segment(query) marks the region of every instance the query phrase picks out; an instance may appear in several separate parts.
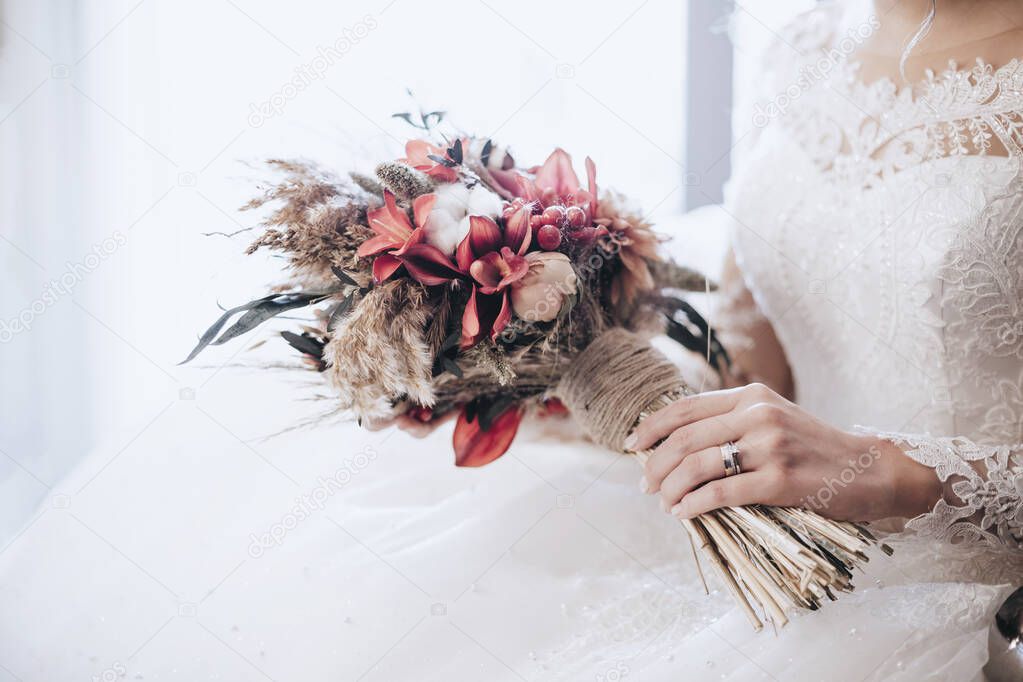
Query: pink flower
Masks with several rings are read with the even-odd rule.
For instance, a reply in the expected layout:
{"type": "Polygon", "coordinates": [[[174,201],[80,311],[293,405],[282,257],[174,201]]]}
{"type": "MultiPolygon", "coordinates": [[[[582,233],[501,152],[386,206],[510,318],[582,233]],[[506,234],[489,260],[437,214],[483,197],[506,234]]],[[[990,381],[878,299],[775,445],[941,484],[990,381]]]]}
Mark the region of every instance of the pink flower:
{"type": "Polygon", "coordinates": [[[508,219],[504,232],[490,217],[470,216],[470,231],[456,249],[456,259],[459,270],[470,275],[472,280],[472,292],[463,314],[461,348],[470,348],[488,335],[494,340],[511,319],[510,286],[527,274],[529,267],[524,255],[529,247],[531,235],[527,208],[522,215],[517,214],[508,219]]]}
{"type": "Polygon", "coordinates": [[[582,189],[573,168],[570,155],[560,148],[556,148],[542,166],[531,169],[534,177],[530,178],[513,170],[491,170],[491,174],[495,177],[504,189],[508,190],[518,197],[530,202],[538,202],[543,207],[555,205],[570,206],[577,206],[586,210],[586,225],[590,220],[597,209],[597,192],[595,164],[588,156],[586,162],[588,189],[582,189]]]}
{"type": "Polygon", "coordinates": [[[548,322],[555,319],[563,308],[566,300],[577,293],[577,276],[567,256],[558,252],[530,252],[523,258],[528,264],[528,272],[512,284],[511,297],[512,307],[518,317],[528,321],[548,322]]]}
{"type": "Polygon", "coordinates": [[[452,182],[457,179],[458,175],[455,169],[430,158],[431,156],[450,160],[445,149],[432,144],[424,140],[411,140],[406,143],[406,157],[399,160],[436,179],[445,182],[452,182]]]}
{"type": "Polygon", "coordinates": [[[460,275],[448,257],[430,244],[424,243],[425,235],[422,228],[435,202],[435,195],[429,194],[418,197],[413,204],[415,227],[405,211],[398,207],[394,195],[385,190],[384,195],[384,206],[367,212],[369,226],[377,235],[362,243],[355,254],[360,257],[376,256],[373,265],[374,280],[379,283],[389,278],[403,265],[412,277],[426,285],[438,285],[460,275]]]}

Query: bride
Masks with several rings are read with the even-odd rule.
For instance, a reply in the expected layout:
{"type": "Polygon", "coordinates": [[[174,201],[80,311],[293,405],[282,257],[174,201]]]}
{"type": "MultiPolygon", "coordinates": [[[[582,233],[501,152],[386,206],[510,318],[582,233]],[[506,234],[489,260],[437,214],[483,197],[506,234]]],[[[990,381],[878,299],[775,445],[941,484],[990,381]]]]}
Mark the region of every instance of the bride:
{"type": "Polygon", "coordinates": [[[987,627],[1004,594],[1023,580],[1023,198],[1023,7],[1012,1],[877,1],[864,13],[853,7],[823,5],[798,19],[777,41],[763,62],[771,67],[753,121],[758,130],[730,184],[727,206],[736,226],[723,280],[729,299],[719,324],[739,351],[726,388],[679,401],[643,422],[632,445],[642,449],[662,440],[641,481],[642,490],[659,496],[664,509],[684,519],[719,506],[756,503],[805,506],[839,519],[908,519],[895,556],[903,583],[918,585],[905,604],[882,604],[884,593],[871,597],[897,618],[921,618],[910,646],[873,674],[880,680],[912,665],[910,678],[967,679],[978,672],[966,659],[983,662],[987,627]],[[740,452],[741,474],[725,478],[719,445],[733,441],[740,452]]]}
{"type": "MultiPolygon", "coordinates": [[[[779,36],[762,63],[768,66],[752,119],[755,131],[730,184],[725,208],[736,226],[722,281],[727,299],[715,322],[734,354],[734,370],[719,389],[682,399],[645,420],[625,445],[642,450],[659,443],[639,483],[669,513],[685,519],[718,507],[757,503],[806,506],[833,518],[880,521],[905,530],[889,541],[897,546],[897,588],[861,594],[841,625],[873,627],[879,613],[904,623],[905,642],[896,655],[862,670],[874,678],[965,679],[977,674],[986,657],[986,630],[1001,600],[1023,577],[1023,110],[1023,6],[1011,0],[879,0],[868,8],[824,4],[799,18],[779,36]],[[739,450],[739,475],[726,476],[720,447],[730,442],[739,450]]],[[[834,655],[824,641],[799,656],[834,655]]]]}

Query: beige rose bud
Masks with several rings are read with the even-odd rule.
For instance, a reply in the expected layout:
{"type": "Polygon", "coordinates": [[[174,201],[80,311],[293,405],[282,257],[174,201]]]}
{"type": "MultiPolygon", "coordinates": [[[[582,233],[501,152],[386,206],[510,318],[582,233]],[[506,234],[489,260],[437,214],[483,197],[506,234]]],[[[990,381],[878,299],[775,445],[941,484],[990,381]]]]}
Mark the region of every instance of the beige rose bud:
{"type": "Polygon", "coordinates": [[[567,298],[576,294],[577,288],[577,276],[567,256],[558,252],[538,252],[527,253],[525,258],[529,264],[529,270],[523,278],[512,284],[511,299],[513,310],[519,318],[533,322],[547,322],[555,319],[560,312],[567,298]]]}

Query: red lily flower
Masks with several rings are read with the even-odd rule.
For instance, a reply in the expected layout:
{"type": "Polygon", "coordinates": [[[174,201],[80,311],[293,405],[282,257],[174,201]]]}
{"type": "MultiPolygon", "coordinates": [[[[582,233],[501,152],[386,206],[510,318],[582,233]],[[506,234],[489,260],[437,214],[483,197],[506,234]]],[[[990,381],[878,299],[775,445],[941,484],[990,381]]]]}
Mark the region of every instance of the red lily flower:
{"type": "Polygon", "coordinates": [[[499,181],[502,187],[509,190],[516,196],[530,202],[539,202],[542,207],[553,205],[578,206],[587,210],[587,222],[596,213],[597,200],[596,170],[592,159],[586,158],[588,189],[582,189],[573,168],[570,155],[561,148],[556,148],[542,165],[529,170],[534,174],[532,179],[513,170],[509,171],[492,170],[491,174],[499,181]]]}
{"type": "Polygon", "coordinates": [[[471,276],[472,290],[463,315],[461,345],[463,349],[473,346],[486,336],[495,340],[511,319],[510,285],[528,274],[529,264],[523,256],[528,249],[531,237],[529,225],[530,209],[527,205],[508,218],[503,234],[496,223],[488,217],[470,216],[470,231],[456,249],[456,258],[459,270],[471,276]]]}
{"type": "Polygon", "coordinates": [[[512,405],[492,421],[488,430],[483,431],[478,414],[471,422],[467,417],[465,409],[460,413],[454,430],[453,443],[456,459],[456,467],[479,467],[494,461],[506,452],[515,436],[524,413],[521,405],[512,405]]]}
{"type": "Polygon", "coordinates": [[[431,245],[424,242],[425,235],[422,229],[437,197],[433,194],[422,195],[413,202],[414,227],[405,211],[398,207],[393,193],[384,191],[384,205],[367,213],[369,226],[377,235],[362,243],[355,254],[360,257],[376,256],[373,265],[374,280],[379,283],[389,278],[403,264],[412,277],[428,286],[444,283],[459,275],[448,257],[431,245]]]}
{"type": "Polygon", "coordinates": [[[433,156],[448,159],[446,149],[432,144],[424,140],[411,140],[406,143],[406,157],[399,160],[439,180],[446,182],[452,182],[456,180],[458,175],[456,170],[428,157],[433,156]]]}

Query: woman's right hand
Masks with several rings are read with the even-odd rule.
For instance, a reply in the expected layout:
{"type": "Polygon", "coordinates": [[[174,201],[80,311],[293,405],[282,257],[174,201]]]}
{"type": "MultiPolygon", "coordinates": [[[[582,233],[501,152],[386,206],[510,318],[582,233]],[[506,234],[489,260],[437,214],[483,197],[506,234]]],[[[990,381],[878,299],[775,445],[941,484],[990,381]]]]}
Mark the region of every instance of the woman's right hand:
{"type": "Polygon", "coordinates": [[[453,410],[441,416],[433,418],[425,422],[405,414],[401,414],[390,418],[375,420],[367,420],[363,422],[363,426],[370,431],[378,431],[392,427],[396,427],[414,437],[423,438],[433,432],[437,427],[453,418],[457,414],[457,410],[453,410]]]}

